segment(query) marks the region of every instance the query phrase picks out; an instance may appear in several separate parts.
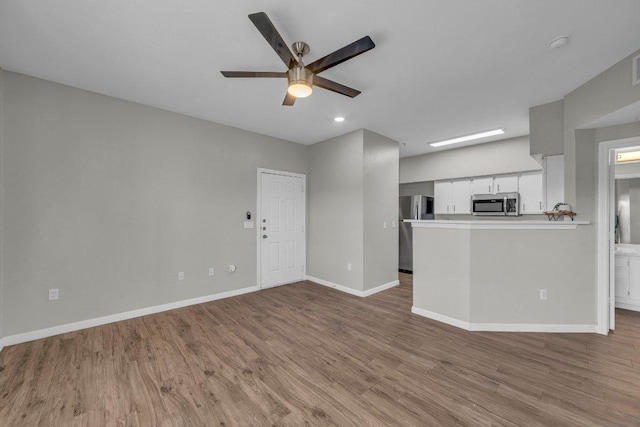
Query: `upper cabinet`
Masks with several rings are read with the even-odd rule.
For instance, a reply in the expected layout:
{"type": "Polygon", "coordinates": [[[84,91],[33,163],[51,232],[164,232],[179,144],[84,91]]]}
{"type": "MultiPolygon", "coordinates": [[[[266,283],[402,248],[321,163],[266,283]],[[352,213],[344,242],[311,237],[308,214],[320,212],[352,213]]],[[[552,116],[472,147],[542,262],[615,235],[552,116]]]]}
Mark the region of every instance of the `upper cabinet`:
{"type": "Polygon", "coordinates": [[[434,183],[434,214],[446,214],[450,213],[450,208],[452,211],[452,185],[451,181],[440,181],[434,183]]]}
{"type": "Polygon", "coordinates": [[[562,202],[564,198],[564,155],[545,157],[542,171],[525,172],[506,175],[476,177],[468,179],[437,181],[434,185],[434,207],[435,214],[471,214],[471,196],[478,194],[489,194],[519,192],[520,196],[520,211],[521,215],[540,214],[552,209],[556,203],[562,202]]]}
{"type": "Polygon", "coordinates": [[[454,181],[439,181],[434,183],[434,210],[435,214],[471,214],[471,180],[456,180],[454,181]]]}
{"type": "Polygon", "coordinates": [[[472,181],[471,188],[472,194],[493,194],[493,185],[494,177],[481,177],[479,178],[474,178],[472,181]]]}
{"type": "Polygon", "coordinates": [[[520,175],[519,182],[520,206],[520,210],[521,214],[534,214],[543,213],[545,210],[543,192],[543,185],[542,172],[535,172],[533,173],[524,173],[520,175]]]}
{"type": "Polygon", "coordinates": [[[452,182],[452,194],[453,214],[471,214],[471,184],[470,180],[458,180],[452,182]]]}
{"type": "Polygon", "coordinates": [[[506,175],[504,176],[498,176],[494,178],[494,184],[493,188],[495,193],[518,192],[518,175],[506,175]]]}

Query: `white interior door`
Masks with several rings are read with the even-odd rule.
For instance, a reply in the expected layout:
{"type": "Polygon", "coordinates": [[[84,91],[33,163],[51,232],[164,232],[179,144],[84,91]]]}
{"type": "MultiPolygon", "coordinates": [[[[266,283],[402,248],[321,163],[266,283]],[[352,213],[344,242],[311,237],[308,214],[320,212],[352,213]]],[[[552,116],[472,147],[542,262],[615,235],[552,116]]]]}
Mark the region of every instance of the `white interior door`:
{"type": "Polygon", "coordinates": [[[260,256],[260,284],[262,288],[300,281],[304,278],[305,244],[304,228],[305,224],[304,199],[304,181],[302,176],[284,175],[268,172],[260,172],[260,211],[259,224],[260,256]]]}

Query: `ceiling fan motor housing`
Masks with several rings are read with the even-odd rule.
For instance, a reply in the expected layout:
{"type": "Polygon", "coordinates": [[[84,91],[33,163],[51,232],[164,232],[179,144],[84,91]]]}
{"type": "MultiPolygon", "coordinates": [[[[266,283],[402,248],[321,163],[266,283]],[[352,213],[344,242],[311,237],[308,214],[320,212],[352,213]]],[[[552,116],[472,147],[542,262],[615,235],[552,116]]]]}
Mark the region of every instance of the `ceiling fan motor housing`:
{"type": "Polygon", "coordinates": [[[312,93],[313,78],[314,74],[300,64],[287,71],[287,76],[289,84],[288,87],[288,92],[292,95],[299,98],[308,96],[312,93]]]}

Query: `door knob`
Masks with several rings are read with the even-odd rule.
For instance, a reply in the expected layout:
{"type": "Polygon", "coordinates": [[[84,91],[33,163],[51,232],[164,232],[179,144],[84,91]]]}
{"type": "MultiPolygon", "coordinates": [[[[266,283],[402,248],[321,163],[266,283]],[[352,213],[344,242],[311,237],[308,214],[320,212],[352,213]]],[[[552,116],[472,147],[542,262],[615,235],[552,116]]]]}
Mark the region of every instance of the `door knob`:
{"type": "Polygon", "coordinates": [[[266,239],[267,237],[267,236],[265,233],[262,237],[264,238],[262,239],[266,239]]]}

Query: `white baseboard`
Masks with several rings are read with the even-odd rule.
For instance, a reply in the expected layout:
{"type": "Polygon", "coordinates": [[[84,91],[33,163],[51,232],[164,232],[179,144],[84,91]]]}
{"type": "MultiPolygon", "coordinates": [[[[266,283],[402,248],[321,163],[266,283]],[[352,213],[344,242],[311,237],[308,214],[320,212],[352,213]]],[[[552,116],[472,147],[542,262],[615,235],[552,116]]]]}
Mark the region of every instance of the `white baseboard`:
{"type": "Polygon", "coordinates": [[[362,297],[363,295],[363,291],[358,290],[328,281],[318,278],[311,276],[305,275],[304,279],[324,286],[336,289],[349,294],[362,297]]]}
{"type": "Polygon", "coordinates": [[[500,323],[474,323],[463,321],[413,306],[412,313],[451,325],[469,331],[511,332],[531,332],[554,333],[597,333],[597,325],[585,324],[522,324],[500,323]]]}
{"type": "Polygon", "coordinates": [[[213,301],[257,291],[259,290],[257,286],[253,286],[240,289],[223,292],[165,304],[115,314],[61,325],[14,335],[6,336],[0,339],[0,351],[5,346],[13,345],[48,337],[93,327],[115,322],[157,313],[202,303],[213,301]]]}
{"type": "Polygon", "coordinates": [[[362,296],[367,297],[374,294],[391,288],[399,285],[399,280],[394,280],[394,281],[384,284],[368,290],[364,291],[362,296]]]}
{"type": "Polygon", "coordinates": [[[618,308],[635,311],[640,311],[640,306],[635,304],[631,304],[620,302],[616,302],[615,305],[616,308],[618,308]]]}
{"type": "Polygon", "coordinates": [[[367,297],[374,294],[385,290],[398,285],[400,280],[396,280],[376,287],[365,291],[358,290],[342,285],[337,284],[326,280],[307,275],[303,279],[328,287],[353,295],[361,297],[367,297]]]}
{"type": "Polygon", "coordinates": [[[470,330],[470,323],[468,322],[457,319],[440,314],[433,312],[414,306],[412,306],[411,312],[418,315],[434,320],[454,326],[466,330],[470,330]]]}

